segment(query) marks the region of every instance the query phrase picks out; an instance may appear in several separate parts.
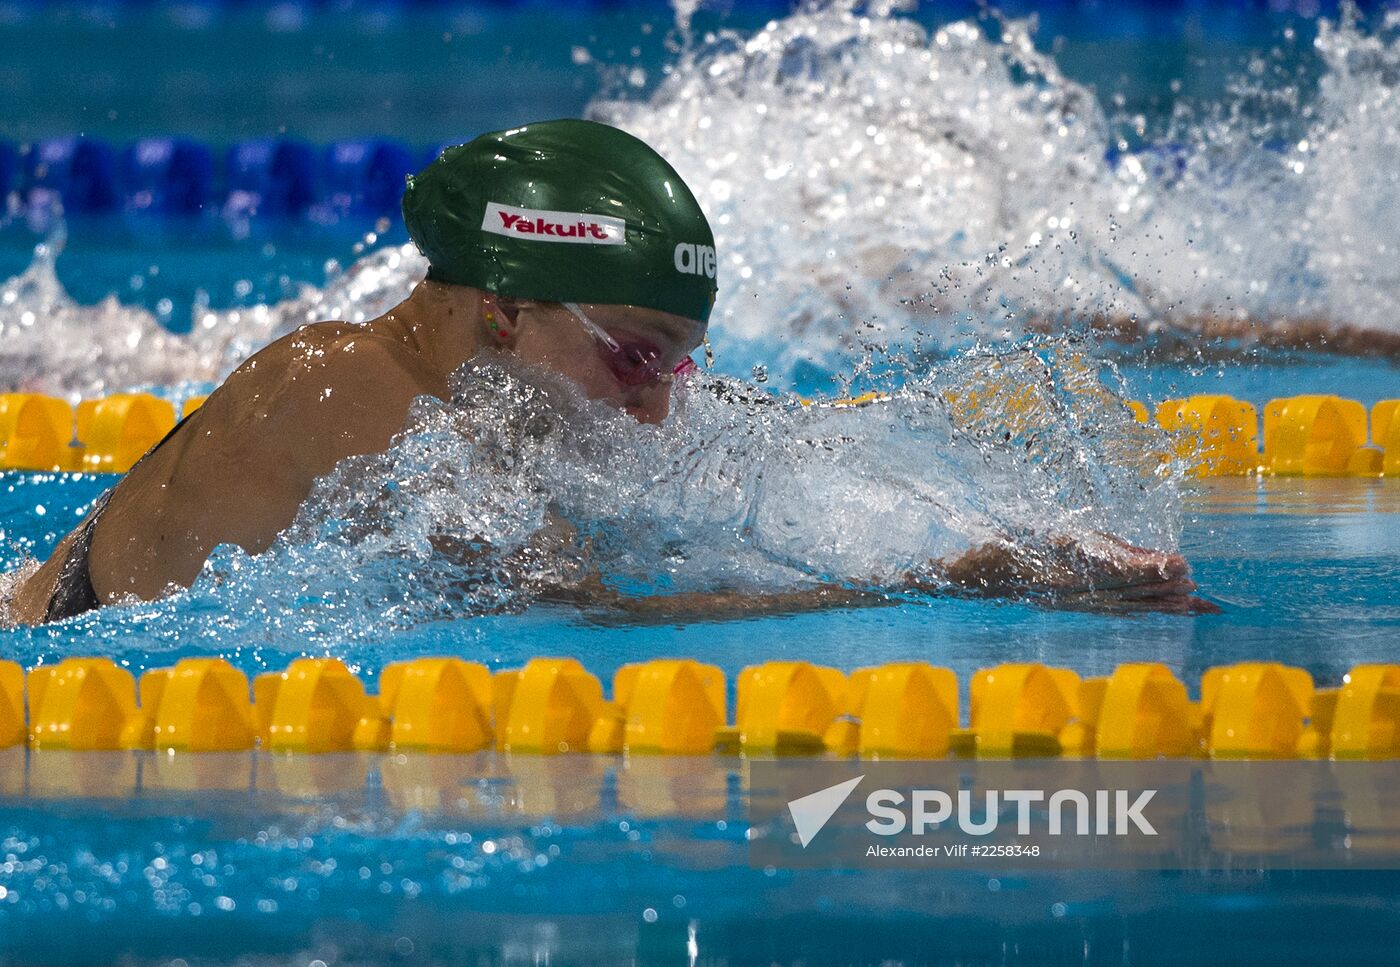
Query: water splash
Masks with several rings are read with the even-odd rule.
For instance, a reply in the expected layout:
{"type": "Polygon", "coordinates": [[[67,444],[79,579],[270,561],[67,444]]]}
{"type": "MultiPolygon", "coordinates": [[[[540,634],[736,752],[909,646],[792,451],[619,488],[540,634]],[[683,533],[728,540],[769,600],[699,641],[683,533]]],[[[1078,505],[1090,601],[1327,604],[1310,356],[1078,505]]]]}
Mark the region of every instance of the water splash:
{"type": "MultiPolygon", "coordinates": [[[[1392,161],[1400,120],[1394,93],[1400,34],[1393,18],[1371,33],[1351,22],[1323,23],[1313,51],[1283,50],[1277,58],[1318,57],[1325,69],[1316,99],[1307,102],[1285,71],[1246,70],[1232,102],[1174,118],[1161,148],[1110,159],[1114,125],[1093,93],[1063,76],[1053,57],[1035,49],[1029,23],[991,19],[952,24],[930,33],[890,3],[865,6],[838,0],[807,6],[750,36],[724,31],[685,43],[658,89],[644,100],[602,100],[590,112],[642,136],[672,160],[705,205],[717,233],[722,261],[714,338],[723,370],[736,376],[762,364],[778,385],[812,385],[849,370],[876,343],[936,352],[1046,328],[1102,326],[1128,338],[1176,338],[1196,349],[1217,341],[1294,343],[1400,355],[1400,329],[1390,308],[1396,296],[1400,190],[1392,161]]],[[[66,297],[52,269],[58,245],[47,245],[27,272],[0,287],[0,384],[74,395],[186,380],[217,381],[259,345],[312,320],[372,318],[406,295],[425,267],[411,246],[381,248],[288,302],[221,311],[198,309],[190,337],[171,336],[147,312],[109,299],[96,306],[79,306],[66,297]]],[[[681,38],[690,41],[690,2],[678,6],[681,38]]]]}
{"type": "Polygon", "coordinates": [[[143,307],[123,305],[112,295],[94,307],[78,304],[65,292],[54,267],[65,240],[61,233],[36,248],[35,259],[25,272],[0,286],[0,386],[7,390],[50,393],[74,400],[134,389],[217,384],[257,349],[303,325],[323,320],[368,321],[400,302],[426,272],[426,262],[411,245],[384,247],[365,256],[344,270],[334,269],[323,286],[302,285],[299,296],[279,303],[221,310],[197,307],[191,332],[183,336],[167,330],[143,307]]]}
{"type": "Polygon", "coordinates": [[[1019,334],[1027,311],[1135,311],[1142,303],[1114,274],[1095,267],[1100,253],[1076,241],[1076,229],[1102,220],[1112,175],[1104,161],[1108,125],[1091,92],[1062,78],[1052,60],[1036,52],[1024,24],[1009,24],[1002,42],[994,43],[972,22],[949,25],[933,34],[899,16],[858,13],[850,3],[805,8],[748,38],[724,32],[683,55],[650,101],[595,104],[597,117],[626,128],[656,146],[695,189],[716,228],[723,266],[716,326],[748,346],[753,359],[789,371],[798,360],[829,368],[860,323],[872,324],[886,340],[916,328],[946,347],[969,335],[1019,334]]]}
{"type": "Polygon", "coordinates": [[[1324,120],[1296,145],[1285,163],[1302,184],[1306,207],[1288,241],[1307,250],[1307,273],[1324,280],[1323,297],[1305,307],[1322,316],[1400,331],[1394,310],[1400,276],[1400,171],[1383,159],[1394,158],[1400,143],[1400,14],[1390,14],[1379,33],[1367,36],[1352,26],[1323,23],[1315,45],[1329,67],[1321,82],[1318,112],[1324,120]]]}
{"type": "Polygon", "coordinates": [[[121,305],[114,295],[93,306],[81,306],[68,297],[58,279],[54,263],[65,241],[61,233],[36,248],[35,258],[24,273],[7,281],[0,291],[0,382],[7,391],[44,392],[76,398],[149,383],[176,384],[188,379],[210,378],[210,371],[195,342],[170,333],[146,310],[121,305]]]}
{"type": "Polygon", "coordinates": [[[594,115],[626,128],[656,146],[693,186],[715,224],[723,267],[717,321],[744,366],[763,362],[781,375],[809,364],[833,372],[859,354],[865,333],[945,348],[970,338],[1015,338],[1030,328],[1095,326],[1132,339],[1154,335],[1202,346],[1201,334],[1249,342],[1328,345],[1328,337],[1346,333],[1348,348],[1400,352],[1400,329],[1386,305],[1394,300],[1398,219],[1384,217],[1400,198],[1393,170],[1395,64],[1400,61],[1395,25],[1369,36],[1353,22],[1323,26],[1314,52],[1327,68],[1317,103],[1300,104],[1298,85],[1265,72],[1241,78],[1233,103],[1177,116],[1162,147],[1113,160],[1112,122],[1093,93],[1063,76],[1053,58],[1035,49],[1027,21],[962,22],[930,32],[908,19],[841,0],[806,7],[751,36],[721,31],[686,49],[652,97],[595,104],[594,115]],[[1292,105],[1263,114],[1252,106],[1261,99],[1292,105]]]}
{"type": "Polygon", "coordinates": [[[227,546],[216,551],[193,589],[163,601],[103,609],[64,626],[18,631],[32,657],[95,644],[146,663],[190,647],[261,649],[276,657],[324,649],[373,667],[382,661],[385,635],[451,619],[519,610],[590,582],[629,595],[727,589],[751,594],[849,582],[902,596],[910,573],[936,576],[936,564],[987,540],[1008,540],[1032,553],[1063,535],[1087,540],[1106,532],[1167,551],[1176,547],[1180,516],[1173,470],[1153,455],[1160,438],[1130,417],[1099,364],[1066,343],[1037,349],[973,353],[909,381],[886,400],[864,406],[808,405],[795,396],[764,393],[727,377],[696,376],[681,390],[677,417],[660,426],[642,425],[549,376],[501,360],[471,364],[460,373],[453,402],[419,399],[404,433],[386,453],[350,458],[319,482],[293,525],[257,558],[227,546]]]}

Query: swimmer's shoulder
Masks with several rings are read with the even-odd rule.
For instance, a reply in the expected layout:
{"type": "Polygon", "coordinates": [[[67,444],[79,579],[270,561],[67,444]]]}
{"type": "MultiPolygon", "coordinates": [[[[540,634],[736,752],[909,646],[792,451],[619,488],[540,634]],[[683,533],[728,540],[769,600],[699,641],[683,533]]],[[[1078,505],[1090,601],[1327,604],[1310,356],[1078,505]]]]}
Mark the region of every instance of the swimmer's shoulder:
{"type": "Polygon", "coordinates": [[[221,472],[250,471],[272,478],[322,473],[344,456],[384,448],[392,434],[402,428],[414,398],[445,393],[411,348],[362,324],[327,322],[307,325],[269,344],[238,367],[208,398],[148,469],[164,481],[174,474],[202,481],[213,467],[221,472]]]}
{"type": "Polygon", "coordinates": [[[245,361],[206,402],[212,411],[223,411],[223,419],[300,418],[299,413],[309,408],[328,415],[345,407],[355,409],[375,403],[388,406],[399,400],[405,404],[417,396],[433,395],[446,400],[450,393],[445,375],[435,372],[412,347],[392,334],[376,330],[372,325],[330,321],[308,324],[276,340],[245,361]]]}
{"type": "Polygon", "coordinates": [[[383,449],[392,434],[402,428],[413,400],[423,395],[445,395],[446,380],[436,376],[415,351],[401,340],[366,325],[336,322],[307,325],[271,345],[281,354],[263,367],[273,376],[252,410],[267,414],[263,437],[269,432],[290,446],[308,448],[299,455],[307,458],[317,474],[325,471],[334,461],[351,454],[383,449]]]}
{"type": "Polygon", "coordinates": [[[432,391],[416,368],[412,349],[365,328],[342,323],[308,326],[271,344],[240,366],[157,452],[121,480],[94,534],[91,557],[95,585],[101,593],[117,586],[154,598],[169,583],[189,585],[212,546],[232,542],[255,554],[290,523],[315,481],[346,457],[383,451],[406,423],[414,399],[432,391]]]}

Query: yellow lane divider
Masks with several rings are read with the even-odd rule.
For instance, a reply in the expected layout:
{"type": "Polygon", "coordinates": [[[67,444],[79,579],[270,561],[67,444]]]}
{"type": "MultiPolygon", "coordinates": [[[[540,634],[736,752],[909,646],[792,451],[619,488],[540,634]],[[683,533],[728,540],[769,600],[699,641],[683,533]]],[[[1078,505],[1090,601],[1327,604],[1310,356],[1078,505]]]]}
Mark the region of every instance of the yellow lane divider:
{"type": "Polygon", "coordinates": [[[1386,475],[1400,475],[1400,400],[1388,400],[1377,403],[1372,409],[1371,418],[1373,443],[1384,451],[1381,470],[1386,475]]]}
{"type": "MultiPolygon", "coordinates": [[[[1199,395],[1158,404],[1155,421],[1171,436],[1175,454],[1195,477],[1232,476],[1251,474],[1323,477],[1374,477],[1400,475],[1400,420],[1395,419],[1400,400],[1379,401],[1371,410],[1369,442],[1367,412],[1361,403],[1335,396],[1309,395],[1272,400],[1264,407],[1261,450],[1258,415],[1252,404],[1221,395],[1199,395]]],[[[1131,400],[1127,405],[1141,423],[1149,422],[1146,406],[1131,400]]]]}
{"type": "MultiPolygon", "coordinates": [[[[1153,410],[1137,400],[1126,404],[1140,423],[1155,422],[1171,436],[1172,452],[1197,477],[1261,474],[1296,476],[1392,476],[1400,474],[1400,399],[1377,402],[1368,415],[1361,403],[1335,396],[1311,395],[1272,400],[1263,408],[1261,436],[1259,413],[1252,404],[1222,395],[1198,395],[1157,404],[1153,410]]],[[[79,403],[75,411],[62,399],[36,394],[0,393],[0,470],[125,472],[176,423],[174,406],[152,394],[121,394],[79,403]]],[[[841,407],[860,407],[885,399],[877,393],[832,403],[841,407]]],[[[183,402],[180,415],[188,416],[207,399],[198,395],[183,402]]]]}
{"type": "Polygon", "coordinates": [[[455,658],[425,658],[389,665],[379,676],[377,696],[337,658],[297,658],[285,671],[257,676],[250,689],[245,675],[222,658],[189,658],[135,678],[109,658],[72,658],[24,673],[14,662],[0,662],[0,748],[27,744],[34,750],[267,751],[301,753],[391,750],[462,754],[494,748],[515,754],[813,755],[868,758],[1038,757],[1274,759],[1305,758],[1374,759],[1400,757],[1400,665],[1357,665],[1337,689],[1317,689],[1307,671],[1274,662],[1253,662],[1209,669],[1202,678],[1199,701],[1190,701],[1185,685],[1162,663],[1126,663],[1104,677],[1081,678],[1075,671],[1033,663],[1002,664],[973,675],[968,725],[962,728],[957,683],[952,671],[921,662],[895,663],[846,672],[802,661],[775,661],[745,668],[738,677],[736,717],[728,721],[725,677],[719,668],[692,660],[668,659],[623,666],[614,677],[609,701],[599,680],[573,658],[535,658],[521,668],[491,674],[484,665],[455,658]]]}
{"type": "Polygon", "coordinates": [[[9,393],[0,395],[0,468],[27,470],[62,470],[75,469],[69,444],[73,433],[73,414],[67,403],[60,399],[33,394],[9,393]]]}
{"type": "Polygon", "coordinates": [[[1200,395],[1181,400],[1169,400],[1156,406],[1156,419],[1159,426],[1171,435],[1177,457],[1184,461],[1194,475],[1203,477],[1243,475],[1257,470],[1259,463],[1256,410],[1251,404],[1221,395],[1200,395]]]}
{"type": "MultiPolygon", "coordinates": [[[[174,406],[168,401],[147,393],[117,394],[100,399],[80,402],[75,410],[60,398],[28,393],[0,393],[0,470],[107,473],[124,473],[177,423],[174,406]]],[[[200,406],[206,397],[193,397],[184,403],[182,415],[188,415],[200,406]]]]}
{"type": "Polygon", "coordinates": [[[119,394],[95,401],[88,415],[79,414],[76,421],[78,439],[82,445],[80,469],[87,472],[125,472],[153,445],[174,427],[176,421],[174,408],[169,402],[147,394],[119,394]]]}
{"type": "Polygon", "coordinates": [[[1271,402],[1264,411],[1264,465],[1267,472],[1283,475],[1320,476],[1379,476],[1383,454],[1378,450],[1367,448],[1367,413],[1359,402],[1328,396],[1301,396],[1271,402]]]}

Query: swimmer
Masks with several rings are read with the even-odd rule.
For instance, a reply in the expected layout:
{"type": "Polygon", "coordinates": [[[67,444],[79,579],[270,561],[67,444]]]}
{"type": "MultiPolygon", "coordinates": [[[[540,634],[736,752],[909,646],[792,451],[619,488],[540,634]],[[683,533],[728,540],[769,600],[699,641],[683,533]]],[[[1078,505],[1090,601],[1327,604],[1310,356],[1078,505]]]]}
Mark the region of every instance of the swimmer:
{"type": "MultiPolygon", "coordinates": [[[[215,546],[232,543],[256,555],[291,523],[315,482],[347,457],[384,451],[405,424],[413,399],[427,394],[448,401],[451,374],[482,353],[505,353],[574,381],[589,398],[608,402],[647,424],[668,416],[673,385],[704,338],[717,287],[717,259],[712,231],[696,199],[673,169],[647,145],[618,129],[587,121],[560,119],[493,133],[448,150],[407,184],[402,209],[410,236],[429,262],[428,275],[403,303],[364,325],[332,321],[304,326],[253,355],[101,498],[46,562],[20,583],[10,602],[10,619],[32,624],[60,620],[115,602],[154,599],[192,585],[215,546]]],[[[1051,561],[1023,559],[1012,545],[988,544],[934,570],[946,583],[978,595],[1047,591],[1067,601],[1177,609],[1194,606],[1184,560],[1105,539],[1093,547],[1065,541],[1051,561]]],[[[879,602],[882,596],[841,587],[760,598],[719,593],[630,600],[608,592],[596,576],[548,597],[619,612],[706,616],[879,602]]]]}

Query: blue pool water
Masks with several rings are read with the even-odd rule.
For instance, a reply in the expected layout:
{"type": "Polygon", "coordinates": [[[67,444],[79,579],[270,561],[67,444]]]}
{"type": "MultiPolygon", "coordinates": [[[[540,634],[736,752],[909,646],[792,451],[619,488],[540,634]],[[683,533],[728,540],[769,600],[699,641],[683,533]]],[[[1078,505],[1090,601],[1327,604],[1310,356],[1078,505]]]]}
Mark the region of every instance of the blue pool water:
{"type": "MultiPolygon", "coordinates": [[[[1164,615],[1104,616],[1018,603],[944,599],[892,607],[701,623],[609,626],[585,621],[569,610],[538,606],[523,614],[437,622],[398,631],[373,629],[370,643],[357,640],[331,651],[348,657],[365,676],[376,675],[384,663],[419,654],[458,653],[496,668],[515,667],[540,653],[576,655],[606,681],[622,663],[672,656],[694,657],[719,665],[731,675],[746,665],[766,659],[807,658],[846,668],[887,661],[930,660],[954,669],[965,684],[972,671],[1005,661],[1032,660],[1067,665],[1086,675],[1106,673],[1125,661],[1163,661],[1192,684],[1207,667],[1254,659],[1276,659],[1308,669],[1320,684],[1334,684],[1355,663],[1392,660],[1400,621],[1393,591],[1400,576],[1400,486],[1393,480],[1239,478],[1193,485],[1184,497],[1185,525],[1180,544],[1204,596],[1222,606],[1222,614],[1187,617],[1164,615]]],[[[8,474],[0,491],[8,542],[21,542],[43,555],[110,481],[96,476],[48,477],[8,474]]],[[[136,672],[209,651],[200,642],[158,635],[138,605],[97,627],[102,653],[115,655],[136,672]]],[[[94,651],[93,628],[74,622],[62,627],[0,631],[6,653],[30,664],[94,651]]],[[[281,638],[270,644],[233,641],[225,651],[249,673],[283,666],[302,650],[281,638]]]]}
{"type": "MultiPolygon", "coordinates": [[[[11,751],[0,753],[0,948],[13,963],[168,962],[310,963],[611,962],[993,962],[1156,963],[1199,962],[1389,962],[1388,934],[1400,918],[1393,874],[1312,872],[1251,874],[768,872],[747,865],[744,764],[735,760],[595,757],[158,755],[11,751]]],[[[1400,484],[1395,481],[1232,479],[1192,485],[1185,494],[1182,545],[1205,595],[1223,608],[1219,615],[1109,617],[1013,603],[941,600],[899,607],[684,625],[605,627],[549,607],[376,633],[373,646],[345,648],[366,676],[390,659],[447,652],[507,668],[540,654],[575,654],[602,677],[623,663],[679,654],[718,664],[730,674],[759,659],[803,658],[846,667],[915,658],[954,668],[964,686],[972,671],[1003,661],[1046,661],[1096,675],[1127,661],[1163,661],[1192,686],[1207,667],[1263,657],[1305,667],[1325,686],[1359,662],[1393,660],[1400,629],[1400,484]]],[[[211,649],[194,639],[152,650],[140,607],[96,636],[84,626],[3,633],[4,651],[30,662],[101,650],[138,671],[211,649]]],[[[30,540],[41,553],[108,482],[103,479],[9,474],[0,486],[7,539],[30,540]]],[[[215,647],[249,673],[285,665],[291,653],[254,643],[215,647]]],[[[1286,369],[1251,373],[1247,378],[1285,386],[1297,375],[1286,369]]]]}
{"type": "MultiPolygon", "coordinates": [[[[1389,961],[1397,917],[1394,874],[853,873],[765,872],[747,866],[742,763],[724,759],[365,756],[292,757],[34,753],[0,752],[1,947],[15,963],[104,963],[118,951],[131,962],[252,962],[403,963],[631,961],[756,963],[768,961],[990,963],[1017,960],[1088,963],[1389,961]]],[[[1393,659],[1400,618],[1393,591],[1400,576],[1400,492],[1395,482],[1230,480],[1193,488],[1182,546],[1220,615],[1105,617],[1000,603],[945,601],[910,607],[671,627],[599,628],[547,610],[383,636],[363,668],[408,654],[451,652],[505,668],[542,653],[579,655],[601,675],[625,661],[691,655],[733,671],[762,658],[802,657],[844,666],[917,658],[950,666],[964,683],[972,670],[1002,661],[1041,660],[1099,674],[1126,660],[1162,660],[1190,683],[1208,666],[1269,657],[1308,668],[1320,683],[1334,683],[1356,662],[1393,659]]],[[[5,516],[42,541],[48,525],[33,517],[35,501],[60,521],[101,487],[101,482],[8,477],[5,516]]],[[[139,668],[203,650],[195,643],[168,655],[125,650],[117,638],[102,647],[139,668]]],[[[90,637],[59,633],[37,648],[46,658],[93,650],[90,637]]],[[[233,659],[249,672],[284,663],[289,656],[234,649],[233,659]]],[[[34,641],[11,631],[5,647],[33,655],[34,641]]]]}
{"type": "MultiPolygon", "coordinates": [[[[803,417],[796,406],[708,405],[693,411],[709,457],[666,478],[678,438],[623,430],[610,478],[565,446],[553,452],[582,482],[527,465],[519,479],[585,511],[623,580],[685,562],[704,577],[754,587],[910,564],[926,547],[899,539],[922,528],[940,551],[990,525],[1034,539],[1036,513],[1181,549],[1217,615],[1098,615],[1021,602],[929,597],[880,608],[702,622],[617,623],[507,597],[519,613],[485,614],[478,599],[428,607],[441,575],[415,573],[414,539],[439,518],[466,527],[486,492],[448,413],[429,411],[391,458],[358,469],[393,493],[386,546],[344,544],[334,530],[346,498],[325,493],[296,536],[260,560],[225,553],[188,594],[39,629],[0,628],[0,655],[32,666],[72,655],[109,654],[137,673],[193,655],[222,654],[251,676],[305,654],[337,654],[368,680],[391,660],[448,653],[507,669],[538,655],[575,655],[606,682],[621,663],[690,656],[735,672],[753,662],[796,657],[845,668],[916,658],[954,669],[964,690],[973,671],[1005,661],[1042,661],[1094,676],[1127,661],[1163,661],[1194,690],[1205,668],[1254,658],[1289,662],[1332,686],[1356,663],[1400,660],[1400,480],[1237,479],[1196,482],[1156,477],[1136,493],[1115,443],[1148,444],[1115,403],[1067,408],[1076,354],[1103,361],[1104,386],[1149,403],[1199,392],[1250,399],[1330,392],[1370,403],[1400,395],[1393,343],[1364,358],[1328,353],[1330,335],[1354,328],[1380,339],[1397,333],[1394,71],[1400,40],[1375,17],[1358,27],[1322,23],[1306,4],[1044,5],[1039,35],[940,5],[905,18],[827,6],[765,24],[780,11],[743,7],[730,22],[701,10],[695,37],[677,51],[673,12],[642,4],[561,12],[533,4],[461,11],[392,3],[370,10],[274,5],[0,6],[1,93],[26,108],[0,119],[0,137],[189,135],[218,150],[241,139],[286,134],[320,143],[372,133],[424,146],[533,116],[591,112],[647,137],[675,161],[711,212],[725,259],[714,331],[717,371],[771,395],[965,384],[1032,323],[1061,322],[1073,341],[1036,344],[1054,378],[1024,459],[964,447],[915,393],[892,410],[803,417]],[[1218,340],[1190,336],[1200,319],[1316,323],[1324,336],[1298,352],[1259,348],[1246,328],[1218,340]],[[1146,344],[1086,338],[1085,320],[1143,323],[1146,344]],[[748,533],[736,526],[730,498],[756,510],[748,533]],[[829,456],[811,460],[792,444],[825,440],[829,456]],[[54,63],[66,64],[69,87],[48,82],[54,63]],[[727,22],[745,37],[704,36],[727,22]],[[932,487],[947,519],[926,512],[932,487]]],[[[1394,962],[1397,880],[1390,873],[863,873],[750,869],[744,763],[730,759],[74,754],[0,750],[0,963],[947,963],[1394,962]]],[[[180,398],[209,388],[254,347],[313,318],[366,319],[401,297],[422,273],[395,223],[150,218],[123,211],[60,223],[31,211],[16,193],[0,223],[0,384],[81,397],[141,386],[180,398]]],[[[112,481],[91,476],[0,474],[0,572],[49,551],[112,481]]],[[[476,386],[515,407],[498,374],[476,386]]],[[[512,527],[532,509],[487,504],[512,527]]]]}
{"type": "MultiPolygon", "coordinates": [[[[29,762],[30,798],[5,810],[6,897],[0,936],[10,963],[311,963],[646,963],[891,962],[992,964],[1013,961],[1099,964],[1392,962],[1395,874],[1356,872],[1192,874],[764,871],[747,866],[741,764],[650,759],[595,764],[578,758],[504,764],[490,756],[419,758],[337,756],[308,760],[215,756],[198,778],[164,757],[44,754],[29,762]]],[[[15,752],[5,761],[7,782],[23,773],[15,752]]]]}

